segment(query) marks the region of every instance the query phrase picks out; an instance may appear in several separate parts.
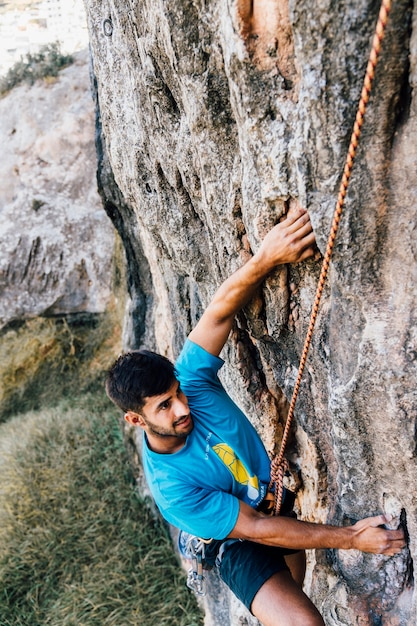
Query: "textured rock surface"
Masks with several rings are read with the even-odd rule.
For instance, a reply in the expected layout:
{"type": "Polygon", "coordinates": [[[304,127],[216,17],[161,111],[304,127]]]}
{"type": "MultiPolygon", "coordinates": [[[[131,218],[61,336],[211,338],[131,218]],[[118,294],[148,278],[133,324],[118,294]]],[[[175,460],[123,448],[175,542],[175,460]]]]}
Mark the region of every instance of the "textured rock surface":
{"type": "Polygon", "coordinates": [[[109,304],[112,287],[112,260],[114,244],[114,229],[103,211],[96,180],[97,159],[94,144],[94,103],[91,97],[89,78],[88,51],[77,54],[75,64],[62,71],[54,82],[40,81],[31,87],[24,85],[17,88],[0,100],[0,134],[3,148],[0,163],[0,175],[2,182],[0,192],[0,292],[0,328],[11,322],[39,316],[104,313],[109,304]]]}
{"type": "MultiPolygon", "coordinates": [[[[349,2],[257,2],[178,0],[174,3],[151,0],[86,0],[102,128],[106,149],[100,172],[107,209],[121,233],[129,261],[133,324],[129,344],[151,346],[173,357],[218,284],[258,246],[265,232],[296,200],[309,208],[320,250],[324,250],[362,82],[378,7],[368,0],[349,2]]],[[[416,547],[416,323],[416,103],[413,92],[417,76],[416,18],[408,1],[399,0],[393,10],[348,197],[297,408],[297,424],[289,453],[300,486],[299,499],[302,518],[340,524],[385,510],[408,525],[411,552],[389,559],[340,551],[311,554],[306,590],[323,612],[327,625],[411,625],[417,621],[412,568],[416,547]]],[[[282,268],[273,275],[239,320],[224,355],[227,362],[224,377],[229,389],[254,422],[271,452],[281,432],[287,400],[291,394],[321,264],[311,261],[300,267],[282,268]]],[[[218,603],[229,616],[229,624],[254,622],[223,597],[218,603]]],[[[213,607],[206,623],[227,624],[213,607]]]]}

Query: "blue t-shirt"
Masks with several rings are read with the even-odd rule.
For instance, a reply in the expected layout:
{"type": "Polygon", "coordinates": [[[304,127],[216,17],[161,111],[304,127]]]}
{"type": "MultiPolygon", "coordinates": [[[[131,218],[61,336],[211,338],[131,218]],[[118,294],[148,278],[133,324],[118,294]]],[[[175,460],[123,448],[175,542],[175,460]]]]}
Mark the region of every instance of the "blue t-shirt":
{"type": "Polygon", "coordinates": [[[143,445],[143,466],[149,486],[157,505],[165,519],[173,525],[194,535],[206,538],[224,539],[234,529],[238,516],[240,499],[255,508],[264,498],[270,479],[270,461],[259,435],[246,417],[226,393],[218,378],[217,374],[224,362],[187,339],[175,366],[180,385],[187,398],[195,426],[180,451],[170,454],[159,454],[150,450],[144,436],[143,445]]]}

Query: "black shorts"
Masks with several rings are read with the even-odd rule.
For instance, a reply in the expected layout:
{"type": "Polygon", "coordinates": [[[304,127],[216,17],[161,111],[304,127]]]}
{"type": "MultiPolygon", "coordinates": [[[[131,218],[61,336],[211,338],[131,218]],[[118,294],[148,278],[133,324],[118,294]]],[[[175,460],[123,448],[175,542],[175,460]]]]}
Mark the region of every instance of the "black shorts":
{"type": "Polygon", "coordinates": [[[289,571],[283,555],[296,553],[297,551],[264,545],[244,540],[225,541],[223,554],[219,566],[220,577],[243,604],[250,610],[255,595],[269,578],[280,571],[289,571]]]}

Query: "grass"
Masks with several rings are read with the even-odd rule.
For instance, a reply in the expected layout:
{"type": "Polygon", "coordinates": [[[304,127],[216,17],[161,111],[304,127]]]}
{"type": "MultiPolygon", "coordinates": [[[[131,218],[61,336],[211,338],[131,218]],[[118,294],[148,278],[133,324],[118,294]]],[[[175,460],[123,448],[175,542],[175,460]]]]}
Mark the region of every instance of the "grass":
{"type": "Polygon", "coordinates": [[[120,426],[115,416],[115,410],[102,393],[83,394],[75,400],[64,398],[54,407],[18,415],[0,426],[0,626],[199,626],[204,622],[194,597],[185,587],[185,574],[179,566],[165,525],[153,512],[147,501],[139,496],[133,479],[120,426]]]}

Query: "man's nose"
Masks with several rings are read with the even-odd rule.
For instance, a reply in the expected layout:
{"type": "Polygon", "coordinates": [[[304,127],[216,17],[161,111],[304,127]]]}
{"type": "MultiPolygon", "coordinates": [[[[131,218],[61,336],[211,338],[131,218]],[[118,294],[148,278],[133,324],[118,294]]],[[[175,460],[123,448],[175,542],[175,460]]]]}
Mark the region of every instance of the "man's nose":
{"type": "Polygon", "coordinates": [[[188,414],[189,410],[188,403],[186,399],[185,398],[183,399],[177,398],[174,403],[174,409],[175,415],[176,417],[180,417],[188,414]]]}

